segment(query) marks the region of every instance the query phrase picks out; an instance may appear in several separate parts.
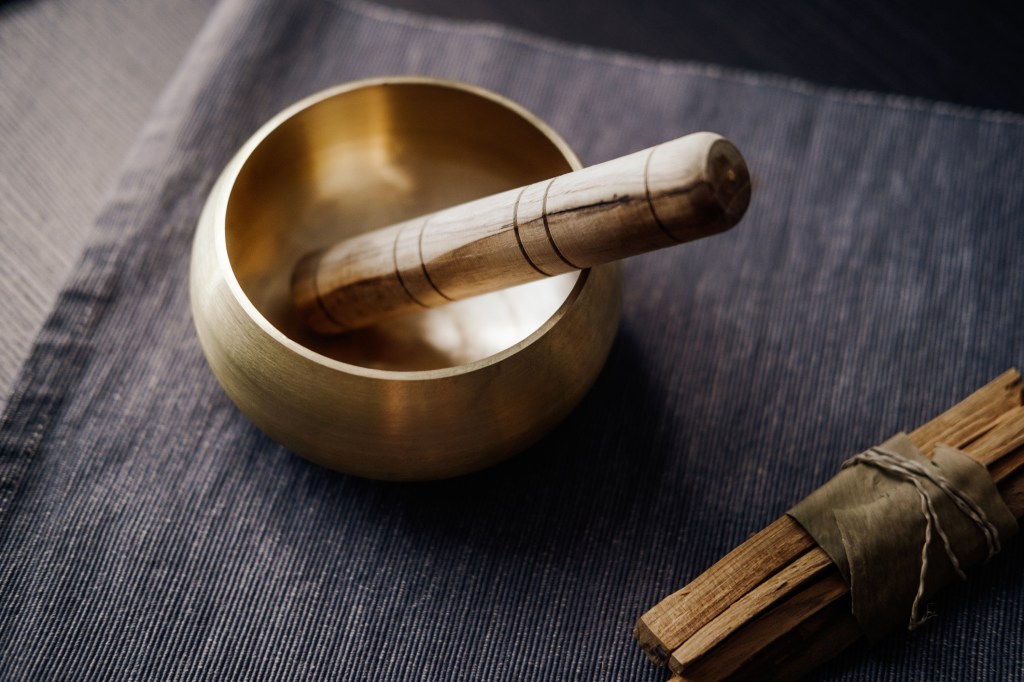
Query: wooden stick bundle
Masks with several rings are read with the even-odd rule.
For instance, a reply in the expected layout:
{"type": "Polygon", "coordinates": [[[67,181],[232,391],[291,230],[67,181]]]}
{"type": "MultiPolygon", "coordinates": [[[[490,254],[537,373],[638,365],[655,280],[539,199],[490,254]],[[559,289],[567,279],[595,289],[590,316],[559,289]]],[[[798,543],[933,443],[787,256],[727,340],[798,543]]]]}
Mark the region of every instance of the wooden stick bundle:
{"type": "MultiPolygon", "coordinates": [[[[784,515],[739,546],[682,589],[661,601],[638,620],[633,634],[654,663],[668,666],[676,680],[767,679],[793,679],[827,660],[863,637],[859,625],[850,611],[849,591],[836,566],[800,525],[784,515]]],[[[1024,516],[1024,412],[1021,377],[1017,370],[1009,370],[946,412],[908,434],[913,444],[929,458],[939,443],[958,448],[986,466],[1008,508],[1018,519],[1024,516]]]]}

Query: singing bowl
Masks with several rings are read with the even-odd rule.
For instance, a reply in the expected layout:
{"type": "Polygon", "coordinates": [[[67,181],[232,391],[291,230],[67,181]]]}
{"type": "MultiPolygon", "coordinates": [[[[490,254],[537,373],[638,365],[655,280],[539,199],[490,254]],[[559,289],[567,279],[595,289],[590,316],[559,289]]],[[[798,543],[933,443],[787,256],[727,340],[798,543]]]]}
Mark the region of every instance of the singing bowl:
{"type": "Polygon", "coordinates": [[[305,329],[289,300],[289,282],[294,266],[304,254],[359,233],[579,168],[578,158],[555,132],[523,108],[493,93],[458,83],[411,77],[359,81],[318,93],[286,109],[260,128],[228,164],[209,195],[197,227],[191,260],[190,291],[193,316],[203,353],[225,392],[257,427],[295,453],[331,469],[371,478],[405,480],[445,478],[481,469],[531,445],[567,415],[591,386],[607,357],[621,312],[621,279],[617,266],[605,266],[463,301],[339,337],[322,337],[305,329]]]}

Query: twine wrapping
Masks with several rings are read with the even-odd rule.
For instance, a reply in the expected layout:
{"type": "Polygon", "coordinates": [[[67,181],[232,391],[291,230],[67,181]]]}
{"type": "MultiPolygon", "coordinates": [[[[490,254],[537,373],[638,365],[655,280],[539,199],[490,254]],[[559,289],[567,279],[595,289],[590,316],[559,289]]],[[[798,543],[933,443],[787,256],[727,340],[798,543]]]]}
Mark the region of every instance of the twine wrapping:
{"type": "Polygon", "coordinates": [[[920,454],[905,434],[899,434],[882,444],[848,460],[839,474],[787,512],[806,529],[837,566],[850,588],[853,613],[868,639],[876,640],[904,622],[916,628],[930,616],[921,613],[929,597],[955,577],[965,578],[965,568],[991,558],[1017,529],[1016,521],[1003,502],[986,469],[972,458],[950,447],[938,446],[932,461],[920,454]]]}

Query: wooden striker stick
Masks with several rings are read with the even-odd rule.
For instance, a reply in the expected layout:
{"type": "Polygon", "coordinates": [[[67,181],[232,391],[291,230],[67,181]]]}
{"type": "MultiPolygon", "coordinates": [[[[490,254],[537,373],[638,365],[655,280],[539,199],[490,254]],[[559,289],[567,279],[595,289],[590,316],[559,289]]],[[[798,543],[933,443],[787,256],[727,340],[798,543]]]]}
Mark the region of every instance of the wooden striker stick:
{"type": "Polygon", "coordinates": [[[745,161],[732,143],[715,134],[702,131],[604,163],[454,207],[345,240],[329,248],[306,256],[297,264],[292,283],[293,300],[310,327],[322,333],[340,333],[388,318],[522,283],[590,267],[718,233],[738,223],[750,201],[750,180],[745,161]]]}

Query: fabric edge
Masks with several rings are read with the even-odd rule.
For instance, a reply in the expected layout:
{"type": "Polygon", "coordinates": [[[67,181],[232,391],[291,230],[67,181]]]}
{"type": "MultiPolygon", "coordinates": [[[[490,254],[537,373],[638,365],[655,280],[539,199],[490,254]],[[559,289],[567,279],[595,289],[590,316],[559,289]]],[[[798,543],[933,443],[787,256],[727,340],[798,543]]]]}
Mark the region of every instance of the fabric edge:
{"type": "Polygon", "coordinates": [[[328,3],[367,17],[434,31],[451,30],[509,40],[526,46],[556,54],[570,55],[592,61],[604,61],[622,67],[641,69],[655,69],[662,73],[684,73],[727,80],[742,84],[781,88],[795,93],[848,103],[885,107],[889,109],[919,111],[958,118],[1024,125],[1024,115],[1006,110],[979,108],[926,98],[825,85],[799,78],[771,72],[761,72],[697,61],[665,59],[566,41],[495,22],[441,17],[378,4],[367,0],[323,0],[328,3]]]}

